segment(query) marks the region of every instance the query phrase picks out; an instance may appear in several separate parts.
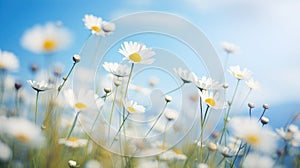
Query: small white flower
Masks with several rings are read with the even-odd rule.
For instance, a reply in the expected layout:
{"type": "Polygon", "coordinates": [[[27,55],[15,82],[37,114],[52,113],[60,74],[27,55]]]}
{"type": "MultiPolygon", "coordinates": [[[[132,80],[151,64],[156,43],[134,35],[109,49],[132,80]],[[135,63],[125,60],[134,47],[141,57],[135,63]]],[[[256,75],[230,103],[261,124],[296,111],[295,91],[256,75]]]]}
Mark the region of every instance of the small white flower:
{"type": "Polygon", "coordinates": [[[164,114],[167,120],[172,121],[177,119],[179,115],[177,111],[169,108],[166,108],[164,114]]]}
{"type": "Polygon", "coordinates": [[[103,167],[99,161],[95,160],[90,160],[86,162],[84,167],[87,168],[102,168],[103,167]]]}
{"type": "Polygon", "coordinates": [[[63,26],[58,26],[54,23],[48,23],[44,25],[37,25],[30,29],[25,32],[21,40],[21,43],[24,48],[32,52],[37,53],[49,53],[64,49],[69,46],[69,45],[71,41],[71,34],[68,29],[61,27],[63,26]]]}
{"type": "MultiPolygon", "coordinates": [[[[79,111],[92,110],[97,108],[97,105],[94,92],[91,90],[86,90],[80,89],[77,96],[72,89],[68,89],[63,92],[63,93],[66,100],[68,104],[78,112],[79,111]]],[[[98,103],[100,103],[99,101],[98,103]]]]}
{"type": "Polygon", "coordinates": [[[274,167],[274,160],[268,156],[260,155],[255,153],[251,153],[249,154],[248,154],[243,165],[243,167],[248,168],[270,168],[274,167]]]}
{"type": "Polygon", "coordinates": [[[251,77],[252,73],[248,69],[244,68],[242,71],[240,68],[240,66],[236,65],[238,66],[233,66],[229,67],[229,70],[230,74],[239,80],[247,79],[251,77]]]}
{"type": "Polygon", "coordinates": [[[62,144],[68,147],[74,148],[85,147],[87,145],[88,141],[87,139],[81,139],[73,137],[71,137],[67,139],[65,138],[63,138],[59,139],[59,144],[62,144]]]}
{"type": "Polygon", "coordinates": [[[27,120],[23,118],[7,118],[9,119],[4,118],[0,118],[0,123],[3,124],[3,128],[1,128],[4,132],[5,133],[11,137],[17,140],[17,141],[27,145],[28,146],[34,148],[39,148],[43,146],[45,141],[45,139],[41,131],[41,129],[34,124],[27,120]]]}
{"type": "Polygon", "coordinates": [[[179,160],[183,161],[187,159],[187,157],[182,151],[177,149],[172,149],[174,150],[169,150],[165,152],[160,155],[159,156],[159,157],[161,160],[170,161],[178,160],[181,161],[179,160]]]}
{"type": "Polygon", "coordinates": [[[181,68],[181,67],[177,68],[177,69],[175,68],[173,69],[176,75],[178,75],[184,83],[189,83],[196,80],[197,76],[196,77],[195,73],[189,71],[181,68]]]}
{"type": "Polygon", "coordinates": [[[240,48],[236,45],[228,42],[222,42],[222,44],[221,45],[225,52],[230,53],[228,54],[233,53],[234,53],[238,51],[239,49],[240,48]]]}
{"type": "Polygon", "coordinates": [[[290,125],[289,125],[286,131],[282,128],[278,129],[276,129],[277,134],[282,138],[288,143],[294,147],[299,147],[300,145],[300,132],[297,126],[292,124],[290,125]]]}
{"type": "Polygon", "coordinates": [[[260,85],[259,87],[259,82],[254,80],[255,79],[250,78],[252,79],[248,80],[245,82],[247,86],[251,89],[255,90],[259,89],[260,85]]]}
{"type": "Polygon", "coordinates": [[[219,97],[218,93],[219,92],[215,93],[211,91],[202,90],[204,91],[200,92],[200,97],[201,97],[203,102],[204,102],[210,107],[214,109],[224,109],[225,107],[225,102],[221,101],[219,97]]]}
{"type": "Polygon", "coordinates": [[[85,15],[83,19],[81,20],[83,21],[85,26],[92,31],[92,34],[100,35],[104,36],[105,34],[105,33],[102,29],[102,19],[101,17],[97,17],[93,15],[85,15]]]}
{"type": "Polygon", "coordinates": [[[80,166],[76,164],[78,163],[77,162],[73,160],[69,160],[68,163],[68,164],[70,168],[75,168],[80,166]]]}
{"type": "Polygon", "coordinates": [[[200,79],[196,78],[192,81],[196,86],[197,87],[201,90],[217,90],[223,87],[221,83],[220,85],[220,83],[216,81],[211,78],[206,78],[208,77],[204,76],[200,79]]]}
{"type": "Polygon", "coordinates": [[[29,80],[27,81],[33,89],[39,92],[45,91],[48,90],[53,89],[53,86],[48,83],[44,81],[38,81],[40,82],[36,81],[29,80]]]}
{"type": "Polygon", "coordinates": [[[128,65],[115,63],[104,62],[103,67],[107,72],[111,73],[116,76],[119,77],[123,77],[128,76],[130,71],[130,67],[128,65]]]}
{"type": "Polygon", "coordinates": [[[17,58],[13,53],[6,51],[1,51],[0,49],[0,70],[2,69],[6,70],[13,71],[17,70],[19,67],[19,62],[17,58]]]}
{"type": "Polygon", "coordinates": [[[232,129],[235,136],[243,140],[250,145],[255,150],[267,153],[273,153],[276,148],[276,143],[277,139],[274,133],[266,127],[262,128],[260,124],[258,123],[256,119],[250,119],[245,117],[243,118],[236,117],[236,118],[231,119],[229,125],[232,129]]]}
{"type": "Polygon", "coordinates": [[[198,168],[209,168],[209,166],[208,165],[204,163],[200,163],[197,167],[198,168]]]}
{"type": "Polygon", "coordinates": [[[148,48],[144,45],[140,43],[129,41],[131,42],[125,42],[121,45],[121,49],[119,49],[119,53],[120,53],[124,56],[123,60],[129,60],[129,62],[139,64],[151,64],[156,60],[150,57],[152,57],[156,54],[155,53],[151,48],[148,48]]]}
{"type": "Polygon", "coordinates": [[[10,159],[12,155],[12,152],[9,146],[6,144],[0,141],[0,150],[1,148],[0,157],[0,161],[6,161],[10,159]]]}
{"type": "Polygon", "coordinates": [[[137,102],[135,102],[131,100],[132,101],[123,101],[123,104],[125,108],[128,112],[133,114],[136,113],[144,113],[145,111],[145,107],[141,105],[138,105],[137,102]]]}

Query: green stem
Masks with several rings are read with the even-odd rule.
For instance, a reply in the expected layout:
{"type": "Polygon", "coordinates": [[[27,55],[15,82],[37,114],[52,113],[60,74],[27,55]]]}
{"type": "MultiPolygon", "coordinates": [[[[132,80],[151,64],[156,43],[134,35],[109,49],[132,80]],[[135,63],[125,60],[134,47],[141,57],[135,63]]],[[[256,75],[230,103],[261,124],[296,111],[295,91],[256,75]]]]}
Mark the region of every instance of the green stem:
{"type": "Polygon", "coordinates": [[[110,129],[112,121],[114,110],[115,103],[118,89],[118,86],[116,86],[116,91],[115,89],[114,97],[112,105],[111,110],[109,121],[109,124],[108,137],[110,136],[110,129]]]}
{"type": "Polygon", "coordinates": [[[68,134],[66,139],[69,139],[72,133],[74,128],[75,128],[76,123],[78,119],[78,117],[80,113],[80,112],[81,111],[77,112],[74,120],[72,124],[72,126],[68,134]]]}
{"type": "Polygon", "coordinates": [[[16,116],[19,116],[19,90],[16,90],[15,99],[15,112],[16,116]]]}
{"type": "Polygon", "coordinates": [[[77,62],[74,62],[71,68],[66,77],[63,78],[63,83],[58,87],[58,91],[57,96],[58,96],[61,90],[65,84],[70,75],[74,68],[77,62]]]}
{"type": "Polygon", "coordinates": [[[39,91],[37,91],[36,94],[36,100],[35,105],[36,103],[35,108],[35,115],[34,122],[36,126],[36,122],[38,113],[38,101],[39,95],[39,91]]]}
{"type": "MultiPolygon", "coordinates": [[[[96,117],[93,123],[91,128],[91,132],[92,132],[96,122],[98,119],[100,115],[100,114],[102,111],[104,105],[102,105],[98,112],[96,117]]],[[[108,94],[106,93],[104,97],[104,102],[105,102],[108,94]]]]}
{"type": "Polygon", "coordinates": [[[111,143],[110,147],[113,145],[114,141],[114,140],[118,135],[120,132],[122,128],[125,123],[125,122],[127,119],[130,113],[129,112],[123,120],[116,134],[113,139],[112,143],[111,143]]]}
{"type": "Polygon", "coordinates": [[[164,112],[166,108],[167,104],[167,102],[166,102],[162,110],[159,115],[156,119],[154,123],[150,129],[149,129],[144,138],[145,139],[149,134],[154,127],[157,123],[160,118],[164,112]]]}
{"type": "Polygon", "coordinates": [[[185,82],[183,82],[180,86],[168,92],[164,93],[164,95],[167,95],[175,91],[176,91],[184,86],[185,82]]]}

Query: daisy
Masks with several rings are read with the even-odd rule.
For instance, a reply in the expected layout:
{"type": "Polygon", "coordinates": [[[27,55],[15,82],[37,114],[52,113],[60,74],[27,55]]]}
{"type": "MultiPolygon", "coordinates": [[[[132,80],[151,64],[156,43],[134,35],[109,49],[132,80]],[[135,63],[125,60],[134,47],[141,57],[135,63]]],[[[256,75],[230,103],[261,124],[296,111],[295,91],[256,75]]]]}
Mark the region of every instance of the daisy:
{"type": "Polygon", "coordinates": [[[19,62],[17,58],[13,53],[6,51],[1,51],[0,49],[0,70],[2,69],[6,70],[13,71],[17,70],[19,67],[19,62]]]}
{"type": "Polygon", "coordinates": [[[72,107],[77,112],[81,111],[97,109],[97,104],[99,103],[96,103],[95,96],[94,92],[91,90],[86,91],[82,89],[81,88],[76,96],[74,92],[72,89],[68,89],[63,92],[65,99],[71,108],[72,107]]]}
{"type": "Polygon", "coordinates": [[[249,89],[254,90],[255,90],[259,89],[260,85],[259,87],[259,82],[254,80],[255,79],[250,78],[252,79],[250,79],[245,82],[246,84],[249,88],[249,89]]]}
{"type": "Polygon", "coordinates": [[[40,128],[34,125],[34,124],[27,120],[23,118],[12,118],[14,117],[6,119],[5,118],[1,118],[0,120],[0,123],[5,124],[3,125],[4,129],[3,128],[4,133],[5,133],[19,142],[27,145],[33,148],[39,148],[43,146],[45,142],[45,139],[42,133],[40,128]]]}
{"type": "Polygon", "coordinates": [[[125,108],[130,114],[139,113],[144,113],[145,111],[145,107],[141,105],[138,105],[137,102],[130,100],[132,101],[124,101],[123,104],[125,108]]]}
{"type": "Polygon", "coordinates": [[[203,102],[204,102],[210,107],[214,109],[224,109],[225,107],[225,102],[224,102],[221,100],[220,99],[218,93],[215,93],[211,91],[202,90],[204,91],[200,92],[200,97],[201,97],[203,102]]]}
{"type": "Polygon", "coordinates": [[[203,76],[201,79],[195,78],[194,79],[192,82],[196,85],[196,87],[200,89],[201,90],[209,90],[207,89],[213,90],[217,90],[223,87],[221,83],[220,85],[220,83],[216,81],[211,78],[207,78],[206,76],[203,76]]]}
{"type": "Polygon", "coordinates": [[[228,53],[228,54],[237,52],[239,49],[240,48],[236,45],[228,42],[222,42],[221,47],[222,45],[223,50],[227,53],[228,53]]]}
{"type": "Polygon", "coordinates": [[[159,156],[160,160],[171,161],[177,160],[181,161],[179,160],[183,161],[187,159],[187,157],[182,151],[177,149],[172,149],[174,150],[169,150],[165,152],[160,155],[159,156]]]}
{"type": "Polygon", "coordinates": [[[92,34],[100,35],[104,36],[105,34],[105,33],[102,29],[102,18],[94,16],[95,15],[85,15],[83,19],[82,20],[84,23],[86,27],[87,28],[91,30],[92,32],[92,34]]]}
{"type": "Polygon", "coordinates": [[[252,74],[250,70],[249,72],[249,70],[245,68],[242,70],[241,71],[240,66],[236,65],[238,66],[233,66],[229,67],[229,70],[230,74],[239,80],[248,79],[251,75],[252,74]]]}
{"type": "Polygon", "coordinates": [[[44,81],[38,81],[40,82],[36,81],[28,80],[27,83],[28,81],[28,85],[29,83],[31,87],[38,92],[46,91],[49,90],[53,89],[53,86],[48,83],[44,81]]]}
{"type": "Polygon", "coordinates": [[[189,70],[183,69],[180,67],[176,69],[176,68],[173,69],[176,75],[178,75],[184,83],[189,83],[196,80],[197,76],[196,77],[195,73],[191,72],[187,71],[189,70]]]}
{"type": "Polygon", "coordinates": [[[88,141],[87,139],[81,139],[73,137],[71,137],[67,139],[65,138],[63,138],[59,139],[59,144],[62,144],[68,147],[74,148],[85,147],[87,145],[88,141]]]}
{"type": "Polygon", "coordinates": [[[130,71],[130,67],[127,65],[115,63],[104,62],[103,67],[107,72],[111,73],[116,76],[119,77],[123,77],[128,76],[130,71]]]}
{"type": "Polygon", "coordinates": [[[121,49],[119,49],[119,53],[120,53],[124,56],[123,60],[127,60],[132,63],[141,64],[151,64],[153,63],[155,59],[151,58],[151,57],[155,55],[155,52],[150,48],[148,48],[144,45],[140,43],[129,41],[131,42],[125,42],[121,45],[121,49]]]}
{"type": "Polygon", "coordinates": [[[0,161],[7,161],[11,158],[12,154],[12,152],[9,146],[4,143],[0,141],[0,150],[1,148],[0,157],[0,161]]]}
{"type": "Polygon", "coordinates": [[[289,144],[294,147],[299,147],[300,145],[300,132],[297,126],[292,124],[291,125],[290,124],[285,132],[284,128],[276,129],[277,134],[284,140],[289,144]]]}
{"type": "Polygon", "coordinates": [[[232,128],[233,132],[237,138],[239,138],[243,140],[250,145],[255,150],[267,153],[273,153],[276,148],[276,137],[273,132],[266,127],[262,128],[260,124],[255,119],[243,118],[237,118],[239,117],[231,119],[229,126],[232,128]]]}
{"type": "Polygon", "coordinates": [[[260,155],[255,153],[252,153],[248,154],[242,167],[247,168],[270,168],[274,167],[274,160],[268,156],[260,155]]]}
{"type": "Polygon", "coordinates": [[[64,49],[69,46],[69,45],[71,41],[71,34],[68,29],[61,27],[63,26],[58,26],[54,23],[48,23],[44,25],[37,25],[30,29],[25,32],[21,40],[21,43],[24,48],[30,51],[38,54],[43,53],[51,53],[60,50],[64,49]]]}

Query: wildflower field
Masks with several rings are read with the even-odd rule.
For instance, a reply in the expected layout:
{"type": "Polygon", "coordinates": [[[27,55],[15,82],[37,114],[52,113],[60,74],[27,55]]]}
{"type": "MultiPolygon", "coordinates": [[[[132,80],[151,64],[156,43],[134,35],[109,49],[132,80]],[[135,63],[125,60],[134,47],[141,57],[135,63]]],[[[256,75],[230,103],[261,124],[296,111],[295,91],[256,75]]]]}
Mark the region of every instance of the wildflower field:
{"type": "Polygon", "coordinates": [[[62,63],[57,63],[51,57],[68,47],[72,40],[71,31],[60,22],[33,25],[19,38],[24,49],[43,57],[44,63],[39,65],[34,63],[30,65],[30,78],[24,79],[13,75],[22,65],[13,51],[0,50],[0,167],[47,167],[51,168],[64,167],[107,168],[111,167],[144,168],[203,168],[226,167],[264,168],[273,167],[300,167],[300,130],[296,124],[300,116],[296,113],[281,128],[273,128],[268,124],[272,118],[267,115],[271,109],[269,104],[254,104],[250,98],[259,87],[259,82],[254,79],[254,72],[238,65],[230,65],[228,59],[239,50],[238,46],[229,42],[223,42],[221,46],[215,46],[223,49],[223,55],[226,59],[222,62],[207,38],[191,23],[176,15],[156,12],[143,12],[125,16],[109,22],[92,14],[82,16],[82,29],[85,29],[88,37],[82,48],[69,57],[66,68],[62,63]],[[162,47],[151,47],[158,41],[162,42],[162,47]],[[176,30],[170,30],[169,26],[177,26],[176,30]]]}

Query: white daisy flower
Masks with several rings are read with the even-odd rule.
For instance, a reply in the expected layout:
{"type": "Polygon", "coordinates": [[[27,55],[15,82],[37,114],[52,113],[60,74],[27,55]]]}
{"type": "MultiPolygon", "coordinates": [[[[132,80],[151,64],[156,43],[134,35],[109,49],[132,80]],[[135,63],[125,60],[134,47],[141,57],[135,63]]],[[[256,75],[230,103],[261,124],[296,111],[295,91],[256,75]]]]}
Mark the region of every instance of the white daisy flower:
{"type": "Polygon", "coordinates": [[[77,96],[72,89],[68,89],[63,92],[65,99],[69,105],[70,107],[74,108],[76,112],[82,111],[89,110],[97,109],[97,103],[96,105],[95,95],[93,91],[91,90],[85,91],[87,90],[80,89],[77,96]]]}
{"type": "Polygon", "coordinates": [[[229,125],[232,129],[235,136],[243,140],[250,145],[255,150],[267,153],[271,153],[275,151],[276,147],[276,137],[274,133],[266,127],[262,128],[260,124],[258,123],[256,119],[250,119],[245,117],[243,118],[236,117],[236,118],[231,119],[229,125]]]}
{"type": "Polygon", "coordinates": [[[246,168],[270,168],[274,167],[274,160],[268,156],[261,155],[256,153],[251,153],[249,154],[248,154],[244,162],[243,167],[246,168]]]}
{"type": "Polygon", "coordinates": [[[102,29],[102,18],[94,16],[95,15],[85,15],[83,19],[82,20],[84,23],[86,27],[87,28],[91,30],[92,32],[92,34],[100,35],[104,36],[105,34],[105,33],[102,29]]]}
{"type": "Polygon", "coordinates": [[[201,79],[195,78],[194,79],[192,82],[196,85],[196,87],[200,89],[201,90],[209,90],[207,89],[213,90],[217,90],[222,88],[223,87],[221,83],[220,85],[220,83],[216,81],[211,78],[207,78],[206,76],[203,76],[201,79]]]}
{"type": "Polygon", "coordinates": [[[82,139],[74,137],[71,137],[67,139],[65,138],[63,138],[59,139],[59,144],[62,144],[68,147],[74,148],[85,147],[87,145],[88,141],[87,139],[82,139]]]}
{"type": "Polygon", "coordinates": [[[17,70],[19,67],[19,62],[17,58],[13,53],[6,51],[1,51],[0,49],[0,70],[2,69],[6,70],[13,71],[17,70]]]}
{"type": "Polygon", "coordinates": [[[107,72],[111,73],[116,76],[119,77],[121,77],[128,76],[130,71],[130,67],[128,65],[115,63],[104,62],[103,67],[107,72]]]}
{"type": "Polygon", "coordinates": [[[196,80],[197,78],[196,74],[185,69],[183,69],[180,67],[176,69],[176,68],[173,69],[176,75],[178,75],[184,83],[189,83],[196,80]]]}
{"type": "Polygon", "coordinates": [[[225,102],[224,102],[221,100],[220,100],[218,92],[216,93],[215,93],[211,91],[203,90],[204,91],[200,92],[200,97],[201,97],[203,102],[204,102],[210,107],[214,109],[224,109],[225,107],[225,102]]]}
{"type": "Polygon", "coordinates": [[[222,42],[221,47],[222,45],[223,50],[228,53],[228,54],[237,52],[239,50],[239,46],[236,45],[232,43],[226,42],[222,42]]]}
{"type": "Polygon", "coordinates": [[[85,164],[85,166],[83,167],[88,168],[103,168],[103,167],[99,161],[95,160],[88,160],[85,164]]]}
{"type": "Polygon", "coordinates": [[[174,150],[169,150],[165,152],[160,155],[159,156],[160,160],[171,161],[177,160],[181,161],[179,160],[183,161],[187,159],[187,157],[182,151],[177,149],[172,149],[174,150]]]}
{"type": "Polygon", "coordinates": [[[259,89],[260,86],[258,81],[255,81],[255,80],[251,78],[252,79],[250,79],[245,82],[248,87],[253,90],[255,90],[259,89]]]}
{"type": "Polygon", "coordinates": [[[63,26],[58,26],[54,23],[48,23],[44,25],[37,25],[30,29],[25,32],[21,40],[21,43],[24,48],[32,52],[37,53],[49,53],[64,49],[69,46],[69,45],[72,40],[71,34],[68,29],[61,27],[63,26]]]}
{"type": "Polygon", "coordinates": [[[132,114],[137,113],[144,113],[145,111],[145,107],[141,105],[138,105],[137,102],[130,100],[132,101],[123,101],[123,104],[125,108],[128,112],[132,114]]]}
{"type": "Polygon", "coordinates": [[[240,68],[240,66],[236,65],[238,66],[233,66],[229,67],[229,70],[230,74],[239,80],[247,79],[251,77],[252,73],[248,69],[244,68],[242,71],[240,68]]]}
{"type": "Polygon", "coordinates": [[[27,81],[33,89],[39,92],[40,92],[53,89],[53,86],[48,83],[44,81],[38,81],[40,82],[36,81],[29,80],[27,81]]]}
{"type": "Polygon", "coordinates": [[[0,142],[0,150],[1,148],[0,157],[0,161],[7,161],[11,158],[12,154],[12,152],[9,146],[1,141],[0,142]]]}
{"type": "Polygon", "coordinates": [[[150,48],[148,48],[144,45],[140,43],[129,41],[131,42],[125,42],[121,45],[121,49],[119,49],[119,53],[120,53],[124,56],[123,60],[129,60],[129,62],[139,64],[151,64],[156,60],[152,58],[151,57],[155,55],[155,52],[150,48]]]}
{"type": "Polygon", "coordinates": [[[17,140],[17,141],[27,145],[33,148],[39,148],[43,146],[45,142],[45,139],[41,131],[41,129],[34,124],[27,120],[23,118],[10,118],[6,119],[4,118],[0,118],[0,123],[4,124],[3,127],[4,127],[3,131],[8,135],[13,138],[17,140]]]}
{"type": "Polygon", "coordinates": [[[294,147],[299,147],[300,145],[300,132],[297,126],[293,124],[291,124],[291,126],[290,124],[285,132],[284,128],[276,129],[277,134],[289,144],[294,147]]]}

